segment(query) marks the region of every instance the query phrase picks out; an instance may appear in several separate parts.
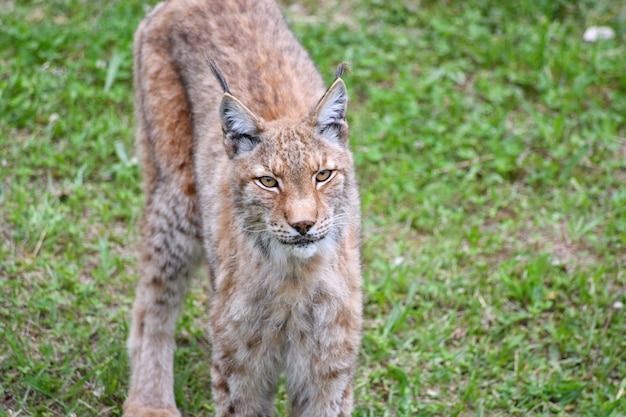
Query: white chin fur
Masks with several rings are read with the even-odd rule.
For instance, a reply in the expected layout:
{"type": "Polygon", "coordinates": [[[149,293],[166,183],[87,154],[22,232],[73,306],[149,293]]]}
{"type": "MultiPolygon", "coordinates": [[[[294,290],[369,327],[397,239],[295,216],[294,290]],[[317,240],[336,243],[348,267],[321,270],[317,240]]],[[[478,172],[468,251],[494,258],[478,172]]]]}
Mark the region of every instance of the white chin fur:
{"type": "Polygon", "coordinates": [[[295,246],[291,248],[291,251],[294,256],[300,259],[307,259],[315,255],[318,251],[318,244],[312,243],[305,246],[295,246]]]}

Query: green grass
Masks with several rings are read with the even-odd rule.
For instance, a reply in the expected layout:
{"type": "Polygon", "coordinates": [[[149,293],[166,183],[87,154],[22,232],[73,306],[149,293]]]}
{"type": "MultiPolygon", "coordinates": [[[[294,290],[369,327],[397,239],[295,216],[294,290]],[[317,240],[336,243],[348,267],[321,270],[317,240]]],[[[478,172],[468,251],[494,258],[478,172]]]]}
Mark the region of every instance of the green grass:
{"type": "MultiPolygon", "coordinates": [[[[354,416],[626,416],[626,120],[626,10],[619,1],[411,1],[350,0],[284,4],[289,22],[329,80],[338,61],[350,60],[351,126],[363,200],[365,325],[356,383],[354,416]],[[581,42],[585,27],[608,24],[617,30],[616,39],[592,44],[581,42]]],[[[0,416],[119,415],[129,379],[125,343],[136,275],[136,227],[142,204],[139,169],[133,155],[131,36],[145,9],[139,0],[88,2],[76,0],[26,1],[4,3],[0,11],[0,404],[0,416]]],[[[212,416],[207,337],[205,333],[207,280],[198,280],[180,320],[176,358],[176,398],[185,415],[212,416]]]]}

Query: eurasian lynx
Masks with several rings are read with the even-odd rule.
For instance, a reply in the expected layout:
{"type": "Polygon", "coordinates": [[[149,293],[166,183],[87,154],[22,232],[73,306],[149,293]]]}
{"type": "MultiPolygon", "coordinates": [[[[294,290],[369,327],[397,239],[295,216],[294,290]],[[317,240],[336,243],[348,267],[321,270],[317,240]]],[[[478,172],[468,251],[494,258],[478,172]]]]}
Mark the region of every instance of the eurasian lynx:
{"type": "Polygon", "coordinates": [[[212,283],[209,324],[212,347],[212,390],[217,416],[272,416],[279,375],[285,371],[292,416],[349,416],[352,408],[352,380],[359,343],[362,317],[359,243],[360,207],[346,120],[347,94],[340,65],[334,82],[327,91],[314,64],[285,24],[278,6],[271,0],[173,0],[158,5],[141,23],[134,37],[137,139],[143,169],[146,203],[142,226],[140,273],[128,345],[132,368],[129,394],[124,406],[124,416],[179,416],[173,393],[173,360],[175,323],[196,263],[206,260],[212,283]]]}

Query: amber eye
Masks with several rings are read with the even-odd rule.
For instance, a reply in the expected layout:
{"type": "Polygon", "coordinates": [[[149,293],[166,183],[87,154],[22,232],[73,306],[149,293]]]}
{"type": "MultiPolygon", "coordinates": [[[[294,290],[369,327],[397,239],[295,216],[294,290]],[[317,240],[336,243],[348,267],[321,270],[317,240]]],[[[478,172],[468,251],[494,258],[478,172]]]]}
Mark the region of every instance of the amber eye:
{"type": "Polygon", "coordinates": [[[327,181],[330,177],[333,171],[331,170],[322,170],[318,172],[315,178],[317,182],[322,182],[327,181]]]}
{"type": "Polygon", "coordinates": [[[269,176],[258,177],[257,179],[263,187],[272,188],[277,187],[278,184],[276,179],[269,176]]]}

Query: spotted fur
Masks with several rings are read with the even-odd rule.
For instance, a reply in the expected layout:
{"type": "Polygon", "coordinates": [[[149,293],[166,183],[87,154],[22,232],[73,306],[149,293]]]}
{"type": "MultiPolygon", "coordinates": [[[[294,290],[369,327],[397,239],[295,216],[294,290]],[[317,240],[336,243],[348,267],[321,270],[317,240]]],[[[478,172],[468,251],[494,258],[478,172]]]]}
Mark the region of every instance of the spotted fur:
{"type": "Polygon", "coordinates": [[[138,151],[141,155],[146,201],[142,224],[140,271],[128,344],[132,370],[129,393],[123,409],[126,417],[179,416],[173,393],[173,358],[176,317],[183,302],[195,264],[206,261],[213,289],[209,307],[209,330],[212,346],[212,392],[217,416],[272,416],[279,375],[284,371],[292,416],[310,417],[349,416],[352,408],[352,379],[360,340],[361,316],[361,279],[359,247],[360,207],[346,120],[347,94],[340,65],[335,82],[327,90],[314,64],[285,24],[277,5],[271,0],[172,0],[158,5],[141,23],[135,35],[134,54],[138,151]]]}

